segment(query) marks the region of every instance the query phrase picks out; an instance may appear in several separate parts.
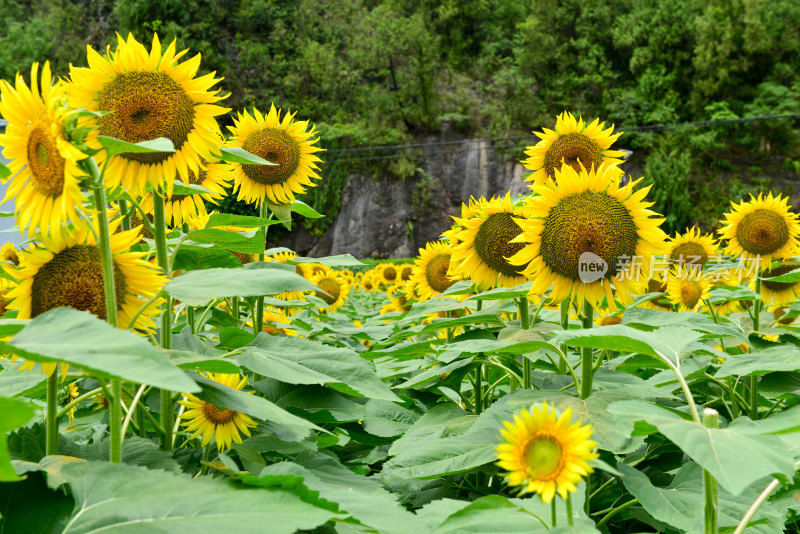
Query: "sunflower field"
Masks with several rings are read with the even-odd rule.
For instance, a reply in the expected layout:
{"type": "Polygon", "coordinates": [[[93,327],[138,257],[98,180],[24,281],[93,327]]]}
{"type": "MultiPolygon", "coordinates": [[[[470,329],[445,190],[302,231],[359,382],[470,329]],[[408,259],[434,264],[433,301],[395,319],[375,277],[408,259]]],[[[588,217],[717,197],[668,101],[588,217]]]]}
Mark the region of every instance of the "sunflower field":
{"type": "Polygon", "coordinates": [[[102,52],[88,47],[84,67],[72,65],[66,78],[54,78],[48,62],[0,82],[0,115],[9,123],[0,138],[8,163],[0,168],[19,228],[30,237],[21,247],[7,242],[0,251],[0,533],[193,533],[199,531],[353,533],[800,533],[800,261],[800,223],[787,198],[769,192],[734,201],[711,234],[694,227],[670,236],[661,227],[667,215],[654,212],[651,187],[622,173],[618,130],[564,111],[524,153],[530,192],[467,199],[439,241],[427,243],[412,262],[363,263],[349,254],[314,259],[264,245],[271,227],[324,216],[298,198],[324,180],[324,142],[311,122],[272,105],[237,111],[223,132],[226,94],[214,72],[200,76],[201,57],[154,37],[149,47],[129,35],[102,52]],[[226,213],[214,208],[231,187],[237,199],[255,206],[257,217],[226,213]]]}

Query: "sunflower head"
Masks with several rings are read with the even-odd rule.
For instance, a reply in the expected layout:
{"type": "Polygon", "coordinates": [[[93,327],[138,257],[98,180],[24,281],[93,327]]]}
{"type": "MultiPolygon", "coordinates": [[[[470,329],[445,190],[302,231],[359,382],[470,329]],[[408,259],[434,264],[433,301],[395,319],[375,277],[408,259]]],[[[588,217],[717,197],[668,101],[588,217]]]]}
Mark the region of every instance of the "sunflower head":
{"type": "Polygon", "coordinates": [[[311,277],[310,281],[321,290],[315,292],[315,296],[323,300],[327,304],[324,306],[320,306],[319,310],[330,312],[338,310],[348,298],[350,287],[346,280],[332,269],[325,269],[319,271],[311,277]]]}
{"type": "Polygon", "coordinates": [[[525,154],[529,157],[522,161],[523,166],[533,171],[526,180],[541,184],[546,183],[547,179],[556,179],[556,173],[564,164],[578,171],[582,168],[597,169],[604,164],[613,168],[614,177],[618,179],[622,173],[618,166],[622,161],[623,152],[610,150],[610,147],[622,133],[613,133],[613,126],[604,130],[605,124],[596,119],[588,125],[580,118],[576,119],[572,114],[566,111],[557,117],[555,131],[544,128],[543,133],[533,132],[541,139],[535,146],[527,147],[525,154]]]}
{"type": "Polygon", "coordinates": [[[519,486],[520,493],[537,492],[545,503],[550,503],[557,492],[562,498],[567,498],[567,492],[575,492],[577,484],[594,469],[587,463],[599,456],[594,450],[597,443],[591,440],[592,425],[581,425],[581,421],[571,423],[571,408],[566,409],[559,417],[553,406],[546,403],[535,405],[530,410],[524,409],[510,421],[503,421],[504,428],[499,430],[504,440],[497,448],[499,467],[508,471],[505,478],[510,486],[519,486]]]}
{"type": "Polygon", "coordinates": [[[724,226],[720,231],[721,237],[727,240],[726,253],[735,256],[741,256],[745,259],[757,262],[760,267],[768,267],[773,261],[795,256],[799,253],[800,225],[797,220],[797,215],[791,212],[786,198],[779,196],[775,197],[770,193],[765,197],[761,194],[757,197],[751,196],[750,201],[733,204],[733,210],[725,214],[724,226]]]}
{"type": "MultiPolygon", "coordinates": [[[[776,267],[770,266],[762,271],[761,276],[762,280],[761,285],[761,298],[767,304],[771,304],[775,306],[780,306],[789,304],[796,300],[800,294],[800,282],[781,282],[769,280],[769,279],[792,272],[800,268],[800,265],[792,263],[786,263],[776,267]]],[[[755,279],[750,284],[751,289],[755,290],[755,279]]]]}
{"type": "Polygon", "coordinates": [[[708,274],[703,272],[701,268],[697,267],[686,267],[680,265],[672,268],[667,283],[667,297],[671,303],[677,305],[680,310],[687,311],[696,311],[704,301],[708,299],[711,286],[711,280],[708,274]]]}
{"type": "Polygon", "coordinates": [[[419,255],[415,262],[415,266],[410,282],[411,286],[420,300],[428,300],[445,291],[460,278],[451,271],[451,259],[452,251],[448,244],[442,241],[426,243],[425,248],[419,249],[419,255]]]}
{"type": "MultiPolygon", "coordinates": [[[[188,51],[177,52],[175,40],[163,52],[158,36],[154,35],[150,52],[129,33],[127,40],[118,35],[117,49],[102,56],[91,47],[87,47],[88,68],[70,67],[71,83],[68,87],[71,106],[105,113],[97,120],[97,129],[89,136],[88,145],[99,150],[98,135],[108,136],[134,143],[164,137],[171,140],[177,152],[141,153],[125,153],[113,156],[108,163],[106,181],[109,188],[121,185],[133,195],[143,195],[148,182],[155,190],[164,185],[167,194],[171,195],[174,177],[178,175],[185,184],[190,182],[190,171],[199,175],[203,160],[212,161],[222,139],[215,117],[227,113],[228,109],[216,105],[223,97],[212,87],[219,82],[214,73],[196,77],[200,64],[199,54],[183,62],[178,61],[188,51]]],[[[101,166],[107,158],[101,151],[96,157],[101,166]]]]}
{"type": "Polygon", "coordinates": [[[701,235],[699,230],[694,226],[683,234],[676,234],[667,245],[667,255],[672,262],[694,266],[703,266],[715,255],[717,247],[713,237],[709,234],[701,235]]]}
{"type": "Polygon", "coordinates": [[[585,298],[594,307],[605,298],[611,310],[616,310],[612,290],[612,281],[622,302],[630,303],[633,286],[648,275],[651,257],[662,251],[665,235],[658,226],[664,221],[647,209],[651,204],[643,201],[650,187],[634,190],[641,180],[620,187],[615,179],[613,168],[602,166],[596,171],[582,169],[580,173],[565,165],[560,171],[556,171],[557,180],[532,187],[536,195],[528,198],[521,208],[525,218],[515,218],[523,232],[512,241],[526,244],[521,250],[509,259],[510,264],[524,266],[521,273],[533,282],[531,294],[543,295],[552,285],[551,298],[555,304],[571,297],[580,306],[585,298]]]}

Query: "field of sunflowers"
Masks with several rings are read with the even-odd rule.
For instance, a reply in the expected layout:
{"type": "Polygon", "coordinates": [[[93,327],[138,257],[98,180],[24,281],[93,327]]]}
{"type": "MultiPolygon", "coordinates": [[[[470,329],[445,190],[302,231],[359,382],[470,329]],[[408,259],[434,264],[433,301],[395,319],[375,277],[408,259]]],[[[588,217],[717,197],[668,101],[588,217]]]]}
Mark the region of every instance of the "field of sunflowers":
{"type": "Polygon", "coordinates": [[[525,153],[530,193],[465,199],[459,216],[411,262],[397,259],[370,266],[349,255],[309,259],[287,249],[264,249],[272,225],[291,227],[293,218],[323,216],[297,198],[323,178],[325,153],[313,125],[285,110],[239,110],[225,133],[218,124],[230,111],[215,73],[199,76],[200,57],[154,38],[149,48],[129,36],[105,51],[87,50],[86,67],[72,66],[67,78],[54,78],[47,62],[0,84],[0,115],[9,122],[0,142],[9,164],[0,168],[18,225],[31,238],[21,246],[3,245],[0,285],[0,533],[193,533],[197,531],[355,533],[762,533],[800,532],[800,366],[799,285],[800,225],[786,198],[769,193],[734,201],[713,234],[695,228],[667,237],[640,181],[623,175],[615,128],[564,112],[525,153]],[[231,185],[238,199],[258,206],[258,217],[221,213],[212,207],[231,185]]]}

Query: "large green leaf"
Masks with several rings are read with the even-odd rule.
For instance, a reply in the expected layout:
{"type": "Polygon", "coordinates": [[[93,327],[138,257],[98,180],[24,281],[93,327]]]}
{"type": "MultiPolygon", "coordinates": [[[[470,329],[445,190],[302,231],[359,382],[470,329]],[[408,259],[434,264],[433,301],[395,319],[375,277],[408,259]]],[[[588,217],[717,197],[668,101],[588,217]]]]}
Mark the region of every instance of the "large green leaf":
{"type": "MultiPolygon", "coordinates": [[[[665,488],[654,486],[645,474],[624,463],[618,463],[617,468],[620,473],[620,477],[627,490],[636,498],[644,509],[657,520],[689,533],[703,532],[703,509],[704,495],[702,479],[702,469],[695,463],[684,464],[670,485],[665,488]]],[[[718,498],[718,520],[720,528],[735,527],[757,495],[759,490],[749,489],[746,494],[735,496],[721,488],[718,498]]],[[[780,532],[783,528],[783,523],[774,506],[766,502],[759,510],[747,532],[766,534],[780,532]]]]}
{"type": "Polygon", "coordinates": [[[790,344],[783,344],[755,351],[738,356],[728,356],[716,374],[718,378],[730,376],[753,375],[765,374],[772,371],[795,371],[800,370],[800,349],[790,344]]]}
{"type": "Polygon", "coordinates": [[[312,258],[296,256],[290,260],[293,263],[317,263],[328,266],[333,267],[361,266],[365,265],[350,254],[341,254],[334,256],[330,256],[319,258],[312,258]]]}
{"type": "Polygon", "coordinates": [[[363,422],[364,430],[374,435],[384,437],[392,437],[402,435],[420,416],[420,414],[395,403],[382,400],[376,400],[372,399],[366,404],[363,422]]]}
{"type": "Polygon", "coordinates": [[[295,200],[291,206],[291,211],[297,213],[302,216],[308,218],[320,218],[325,217],[307,204],[299,200],[295,200]]]}
{"type": "Polygon", "coordinates": [[[15,368],[8,368],[0,372],[0,397],[34,396],[35,394],[44,392],[46,387],[46,378],[42,373],[27,371],[21,371],[15,368]]]}
{"type": "Polygon", "coordinates": [[[219,159],[231,163],[254,165],[276,165],[278,164],[266,160],[255,154],[251,153],[240,147],[219,147],[220,153],[219,159]]]}
{"type": "Polygon", "coordinates": [[[76,367],[107,378],[116,378],[176,391],[198,392],[199,387],[182,371],[170,363],[165,355],[144,338],[132,332],[115,328],[90,313],[67,308],[56,308],[40,315],[9,341],[0,343],[2,349],[33,361],[46,362],[64,361],[76,367]]]}
{"type": "Polygon", "coordinates": [[[14,481],[19,480],[10,462],[7,443],[7,433],[25,424],[33,418],[35,414],[35,410],[28,403],[18,400],[0,397],[0,428],[0,482],[14,481]]]}
{"type": "Polygon", "coordinates": [[[654,331],[648,332],[643,331],[623,325],[609,325],[585,330],[560,332],[557,337],[560,342],[579,347],[587,347],[611,350],[622,352],[635,352],[648,355],[666,357],[675,364],[682,355],[693,350],[708,348],[704,346],[699,347],[693,342],[702,337],[700,333],[684,327],[664,327],[654,331]]]}
{"type": "Polygon", "coordinates": [[[260,227],[253,230],[240,232],[224,230],[217,228],[204,228],[206,229],[197,230],[190,232],[186,237],[187,240],[203,244],[210,244],[218,246],[224,249],[243,253],[256,254],[263,253],[265,247],[263,230],[260,227]]]}
{"type": "Polygon", "coordinates": [[[206,245],[202,246],[198,245],[194,245],[183,243],[175,253],[173,261],[173,269],[176,271],[184,271],[217,268],[237,268],[241,266],[241,261],[232,253],[227,250],[212,246],[206,245]]]}
{"type": "Polygon", "coordinates": [[[312,529],[334,517],[335,513],[307,504],[290,492],[276,489],[255,489],[243,488],[222,480],[205,478],[193,480],[187,476],[149,470],[142,467],[101,462],[76,462],[62,466],[58,474],[69,486],[77,504],[62,534],[128,533],[159,532],[174,534],[192,534],[209,531],[242,532],[261,532],[268,525],[269,532],[290,534],[300,529],[312,529]]]}
{"type": "Polygon", "coordinates": [[[268,219],[259,217],[224,213],[212,213],[209,217],[206,228],[225,226],[249,227],[253,228],[267,226],[281,222],[274,219],[268,219]]]}
{"type": "Polygon", "coordinates": [[[260,334],[244,353],[236,356],[237,363],[255,372],[284,382],[296,384],[324,384],[334,389],[348,394],[392,401],[399,401],[398,397],[378,378],[372,365],[350,349],[328,346],[308,339],[260,334]]]}
{"type": "Polygon", "coordinates": [[[282,425],[297,434],[300,440],[307,435],[311,429],[323,430],[317,426],[302,418],[295,416],[266,399],[239,391],[203,377],[196,377],[197,382],[202,386],[202,391],[196,394],[198,398],[222,408],[225,408],[244,413],[274,424],[282,425]]]}
{"type": "Polygon", "coordinates": [[[214,298],[238,296],[242,297],[274,295],[287,291],[300,291],[317,290],[318,288],[296,273],[277,268],[234,269],[214,268],[200,271],[186,272],[165,285],[164,289],[171,295],[190,305],[202,305],[214,298]]]}
{"type": "Polygon", "coordinates": [[[0,532],[11,534],[15,533],[36,534],[61,534],[64,525],[69,518],[74,507],[74,499],[62,491],[54,491],[48,487],[43,475],[38,472],[32,472],[27,474],[24,480],[11,483],[0,483],[0,532]]]}
{"type": "Polygon", "coordinates": [[[739,495],[752,483],[778,473],[791,477],[795,471],[791,455],[783,442],[777,437],[770,435],[760,435],[751,431],[745,432],[734,426],[722,429],[710,429],[665,409],[643,401],[622,401],[611,405],[609,412],[619,415],[620,423],[626,421],[631,425],[637,421],[643,421],[657,428],[661,433],[678,446],[691,458],[712,474],[718,481],[720,485],[735,495],[739,495]]]}
{"type": "Polygon", "coordinates": [[[174,146],[171,140],[164,137],[160,137],[150,140],[134,143],[111,137],[98,135],[97,140],[105,150],[109,157],[119,154],[136,153],[171,153],[176,151],[174,146]]]}

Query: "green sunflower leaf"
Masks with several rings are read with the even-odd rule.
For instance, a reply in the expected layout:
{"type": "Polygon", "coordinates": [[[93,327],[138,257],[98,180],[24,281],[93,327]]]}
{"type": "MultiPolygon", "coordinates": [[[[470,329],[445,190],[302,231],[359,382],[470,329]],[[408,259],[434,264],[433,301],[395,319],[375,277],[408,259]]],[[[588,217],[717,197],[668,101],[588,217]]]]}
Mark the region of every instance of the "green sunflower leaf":
{"type": "Polygon", "coordinates": [[[176,151],[172,141],[166,138],[162,137],[137,143],[133,143],[107,136],[99,135],[97,138],[98,142],[102,145],[109,157],[119,154],[126,153],[172,153],[176,151]]]}
{"type": "Polygon", "coordinates": [[[264,165],[277,165],[276,163],[270,162],[258,156],[247,151],[240,147],[220,147],[220,156],[218,156],[220,160],[230,163],[264,165]]]}
{"type": "Polygon", "coordinates": [[[195,195],[209,193],[213,193],[213,192],[197,184],[185,184],[179,180],[175,180],[173,186],[173,195],[195,195]]]}
{"type": "Polygon", "coordinates": [[[320,218],[325,217],[307,204],[299,200],[295,200],[291,206],[291,211],[297,213],[302,216],[308,218],[320,218]]]}
{"type": "Polygon", "coordinates": [[[222,213],[212,213],[209,217],[206,228],[222,226],[257,227],[267,226],[280,223],[278,220],[251,216],[222,213]]]}
{"type": "Polygon", "coordinates": [[[164,289],[172,296],[190,305],[199,306],[214,298],[238,296],[242,297],[275,295],[287,291],[315,291],[319,289],[297,273],[266,265],[248,269],[237,269],[215,268],[187,272],[177,277],[165,285],[164,289]]]}
{"type": "Polygon", "coordinates": [[[188,475],[179,475],[130,465],[79,461],[61,466],[56,473],[51,473],[46,460],[42,462],[52,485],[62,480],[68,485],[75,500],[75,507],[69,520],[63,527],[62,534],[93,534],[103,532],[169,532],[175,534],[190,534],[215,531],[236,532],[262,532],[267,524],[269,532],[277,534],[290,534],[299,530],[312,529],[339,515],[334,512],[304,502],[292,492],[279,489],[252,489],[220,479],[200,478],[193,481],[188,475]]]}
{"type": "Polygon", "coordinates": [[[259,228],[252,230],[239,232],[224,230],[217,228],[204,228],[206,229],[196,230],[187,234],[186,239],[195,243],[216,245],[226,250],[250,254],[258,254],[264,252],[264,244],[265,240],[263,230],[259,228]]]}
{"type": "Polygon", "coordinates": [[[362,266],[366,265],[350,254],[341,254],[334,256],[329,256],[318,258],[314,258],[298,256],[290,259],[289,262],[294,263],[316,263],[332,267],[362,266]]]}
{"type": "Polygon", "coordinates": [[[16,354],[26,359],[41,362],[64,362],[81,369],[106,378],[116,378],[175,391],[197,392],[200,388],[182,371],[169,362],[165,355],[144,338],[132,332],[115,328],[90,313],[67,308],[55,308],[36,317],[20,332],[9,341],[0,342],[0,346],[4,352],[16,354]]]}
{"type": "Polygon", "coordinates": [[[18,400],[0,397],[0,428],[0,482],[7,482],[20,480],[10,462],[7,443],[7,433],[25,424],[33,418],[35,414],[34,408],[25,402],[18,400]]]}
{"type": "Polygon", "coordinates": [[[0,181],[4,181],[10,177],[12,173],[11,169],[7,167],[4,163],[0,161],[0,181]]]}

